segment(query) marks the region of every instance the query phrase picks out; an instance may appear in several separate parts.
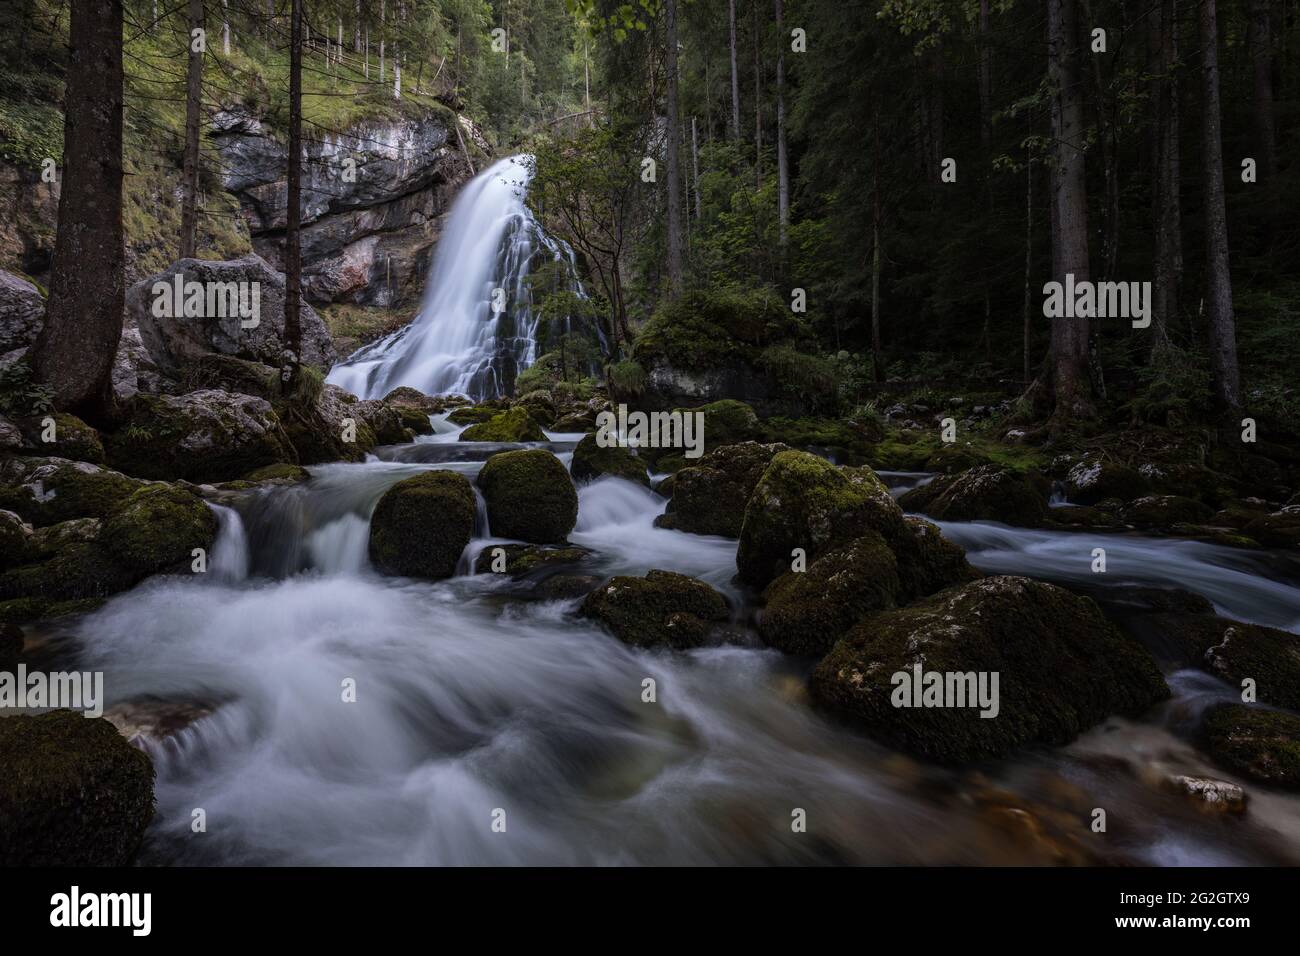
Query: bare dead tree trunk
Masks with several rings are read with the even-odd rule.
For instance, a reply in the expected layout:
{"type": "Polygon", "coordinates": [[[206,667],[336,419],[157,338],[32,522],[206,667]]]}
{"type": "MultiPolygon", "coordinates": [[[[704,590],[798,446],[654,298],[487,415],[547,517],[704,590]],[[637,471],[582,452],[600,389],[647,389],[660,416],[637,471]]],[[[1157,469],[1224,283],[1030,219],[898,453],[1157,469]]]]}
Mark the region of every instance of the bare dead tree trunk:
{"type": "Polygon", "coordinates": [[[679,152],[677,36],[677,0],[665,0],[666,31],[666,68],[667,78],[666,105],[667,115],[665,123],[667,179],[667,268],[670,291],[675,297],[682,288],[683,267],[681,208],[681,174],[679,152]]]}
{"type": "Polygon", "coordinates": [[[733,141],[738,141],[740,136],[740,101],[738,83],[735,0],[729,0],[729,41],[731,92],[730,137],[733,141]]]}
{"type": "Polygon", "coordinates": [[[74,0],[71,7],[62,177],[52,273],[44,323],[27,357],[36,380],[51,387],[55,406],[94,422],[106,420],[112,413],[111,374],[121,336],[124,308],[125,241],[122,216],[123,68],[123,9],[121,0],[74,0]]]}
{"type": "Polygon", "coordinates": [[[1223,173],[1218,53],[1217,6],[1215,0],[1200,0],[1199,23],[1202,52],[1203,108],[1203,175],[1205,198],[1205,218],[1207,287],[1206,302],[1210,343],[1211,368],[1216,396],[1221,409],[1232,414],[1241,408],[1240,380],[1235,339],[1235,322],[1230,274],[1223,173]]]}
{"type": "Polygon", "coordinates": [[[300,304],[301,300],[301,254],[300,241],[302,157],[301,114],[302,84],[302,31],[303,23],[302,0],[292,0],[288,165],[287,174],[287,206],[285,256],[286,290],[285,301],[285,364],[282,376],[283,389],[288,395],[296,391],[300,370],[301,338],[300,304]]]}
{"type": "MultiPolygon", "coordinates": [[[[1070,274],[1076,283],[1090,280],[1084,159],[1084,123],[1078,68],[1079,48],[1074,0],[1048,0],[1049,68],[1055,178],[1052,200],[1055,211],[1054,280],[1064,283],[1070,274]]],[[[1093,415],[1090,357],[1089,318],[1063,315],[1052,320],[1052,371],[1055,402],[1054,417],[1060,423],[1093,415]]]]}
{"type": "Polygon", "coordinates": [[[188,26],[185,140],[182,167],[182,198],[179,258],[194,258],[196,251],[196,245],[202,82],[202,65],[206,40],[204,36],[204,12],[202,0],[188,0],[187,9],[188,26]]]}

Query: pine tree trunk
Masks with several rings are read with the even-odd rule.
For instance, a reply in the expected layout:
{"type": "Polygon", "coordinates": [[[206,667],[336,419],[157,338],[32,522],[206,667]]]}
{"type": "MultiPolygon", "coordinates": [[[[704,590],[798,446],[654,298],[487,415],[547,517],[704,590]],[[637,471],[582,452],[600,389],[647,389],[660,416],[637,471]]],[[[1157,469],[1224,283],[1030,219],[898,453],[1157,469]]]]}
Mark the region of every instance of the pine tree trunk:
{"type": "Polygon", "coordinates": [[[1247,46],[1253,69],[1253,93],[1252,104],[1255,147],[1259,177],[1271,188],[1274,184],[1276,161],[1275,131],[1272,80],[1272,52],[1270,6],[1269,0],[1250,0],[1247,36],[1247,46]]]}
{"type": "MultiPolygon", "coordinates": [[[[1048,0],[1049,74],[1052,90],[1051,109],[1055,178],[1052,200],[1055,213],[1054,229],[1054,279],[1064,284],[1066,275],[1072,274],[1076,283],[1090,280],[1088,244],[1087,209],[1084,161],[1085,131],[1078,68],[1079,52],[1075,0],[1048,0]]],[[[1052,320],[1052,370],[1055,404],[1054,417],[1059,423],[1093,415],[1090,356],[1089,318],[1060,316],[1052,320]]]]}
{"type": "Polygon", "coordinates": [[[776,71],[778,202],[779,242],[783,248],[787,245],[789,221],[789,195],[788,162],[786,142],[784,89],[784,58],[785,40],[783,28],[783,9],[782,0],[774,0],[774,7],[779,46],[776,71]]]}
{"type": "Polygon", "coordinates": [[[730,137],[733,141],[739,141],[740,133],[740,100],[738,83],[735,0],[729,0],[729,41],[731,92],[730,137]]]}
{"type": "Polygon", "coordinates": [[[1202,54],[1203,108],[1203,174],[1204,182],[1207,289],[1206,294],[1211,367],[1216,397],[1222,409],[1232,414],[1241,408],[1240,382],[1235,339],[1235,324],[1230,273],[1223,173],[1218,52],[1217,8],[1215,0],[1200,0],[1199,23],[1202,54]]]}
{"type": "Polygon", "coordinates": [[[1032,381],[1031,345],[1032,341],[1032,285],[1033,241],[1033,160],[1031,154],[1026,160],[1026,226],[1022,329],[1023,345],[1023,380],[1027,384],[1032,381]]]}
{"type": "Polygon", "coordinates": [[[301,260],[300,237],[302,150],[302,119],[301,110],[302,88],[302,0],[292,0],[291,48],[289,107],[289,128],[285,257],[286,292],[285,297],[285,364],[282,375],[283,388],[288,395],[296,390],[300,370],[301,336],[300,306],[301,298],[301,260]]]}
{"type": "Polygon", "coordinates": [[[202,30],[204,26],[203,0],[187,0],[187,21],[189,32],[187,39],[188,58],[187,65],[185,140],[182,167],[182,201],[179,258],[194,258],[196,251],[197,209],[200,138],[203,52],[195,49],[194,30],[202,30]]]}
{"type": "Polygon", "coordinates": [[[679,152],[677,42],[677,0],[665,0],[666,28],[666,71],[667,75],[666,108],[667,114],[665,126],[667,178],[667,269],[671,295],[679,293],[682,287],[683,265],[681,207],[681,174],[679,152]]]}
{"type": "Polygon", "coordinates": [[[121,0],[74,0],[71,7],[62,178],[50,287],[44,323],[27,357],[36,380],[51,386],[55,407],[77,414],[93,423],[105,420],[112,412],[111,373],[121,336],[124,310],[125,241],[122,216],[123,56],[123,9],[121,0]]]}
{"type": "Polygon", "coordinates": [[[760,33],[759,4],[757,0],[752,5],[754,78],[755,98],[755,132],[754,136],[755,154],[755,175],[756,189],[762,189],[762,111],[760,49],[760,33]]]}
{"type": "Polygon", "coordinates": [[[699,159],[696,117],[692,116],[691,126],[693,179],[695,187],[694,191],[695,201],[695,217],[698,222],[702,215],[702,203],[699,184],[699,159]]]}
{"type": "Polygon", "coordinates": [[[872,160],[873,178],[873,198],[871,291],[873,379],[876,383],[884,380],[881,318],[880,311],[881,249],[880,162],[879,135],[879,107],[877,103],[873,111],[872,160]]]}
{"type": "Polygon", "coordinates": [[[1177,0],[1163,0],[1150,16],[1155,31],[1154,44],[1157,57],[1152,101],[1156,104],[1155,145],[1153,152],[1155,234],[1152,334],[1152,350],[1158,353],[1169,345],[1171,329],[1178,315],[1182,277],[1180,123],[1180,104],[1178,72],[1177,0]]]}

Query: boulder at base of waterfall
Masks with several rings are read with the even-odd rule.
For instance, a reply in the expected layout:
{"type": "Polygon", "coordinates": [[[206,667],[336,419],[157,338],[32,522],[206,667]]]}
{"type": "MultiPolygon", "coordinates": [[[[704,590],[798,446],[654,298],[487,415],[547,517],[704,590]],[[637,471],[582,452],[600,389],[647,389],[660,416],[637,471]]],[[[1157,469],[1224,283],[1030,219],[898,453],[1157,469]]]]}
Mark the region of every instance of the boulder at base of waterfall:
{"type": "Polygon", "coordinates": [[[589,481],[608,476],[623,478],[649,487],[649,479],[644,461],[627,448],[617,445],[602,447],[599,443],[596,434],[589,434],[582,439],[574,449],[570,470],[574,481],[589,481]]]}
{"type": "Polygon", "coordinates": [[[580,614],[599,621],[624,643],[639,647],[667,647],[682,649],[700,646],[706,642],[712,629],[729,619],[728,606],[724,597],[708,585],[691,577],[668,571],[650,570],[644,578],[616,576],[587,595],[580,608],[580,614]]]}
{"type": "Polygon", "coordinates": [[[1076,504],[1091,505],[1107,499],[1115,498],[1127,501],[1143,496],[1149,490],[1149,482],[1140,472],[1126,465],[1096,457],[1091,455],[1076,463],[1069,471],[1064,482],[1068,501],[1076,504]]]}
{"type": "Polygon", "coordinates": [[[24,458],[14,457],[0,461],[0,508],[12,511],[34,525],[47,525],[82,517],[106,518],[117,506],[145,483],[92,464],[59,458],[35,457],[24,458]]]}
{"type": "Polygon", "coordinates": [[[742,582],[760,589],[791,568],[795,550],[800,548],[809,563],[826,551],[875,530],[891,543],[904,532],[903,512],[871,468],[839,468],[812,454],[788,450],[773,457],[746,504],[736,561],[742,582]]]}
{"type": "Polygon", "coordinates": [[[217,521],[214,512],[195,494],[186,488],[157,484],[136,491],[104,521],[98,538],[108,552],[134,573],[142,577],[166,571],[181,570],[190,571],[196,548],[209,553],[216,537],[217,521]]]}
{"type": "Polygon", "coordinates": [[[1037,475],[1025,475],[993,465],[982,465],[951,475],[941,475],[924,485],[912,489],[899,497],[899,504],[906,511],[923,513],[937,520],[957,521],[990,520],[1023,527],[1035,527],[1042,524],[1048,513],[1049,484],[1037,475]]]}
{"type": "Polygon", "coordinates": [[[381,445],[398,444],[409,442],[413,436],[412,432],[406,428],[402,416],[397,410],[378,400],[359,400],[351,406],[353,412],[366,426],[374,436],[377,444],[381,445]]]}
{"type": "Polygon", "coordinates": [[[20,715],[0,719],[0,792],[0,866],[120,867],[131,863],[154,812],[154,768],[146,753],[130,745],[106,719],[85,717],[74,711],[57,710],[37,716],[20,715]]]}
{"type": "Polygon", "coordinates": [[[111,464],[128,474],[144,478],[217,482],[236,478],[260,467],[281,462],[297,463],[297,454],[272,407],[265,399],[215,390],[202,390],[178,396],[139,394],[132,400],[128,422],[108,437],[108,453],[111,464]]]}
{"type": "Polygon", "coordinates": [[[336,385],[325,384],[317,395],[282,401],[276,405],[276,414],[298,455],[298,462],[305,465],[346,461],[362,461],[378,442],[377,437],[367,424],[357,397],[336,385]]]}
{"type": "Polygon", "coordinates": [[[498,413],[487,420],[470,426],[463,431],[459,437],[459,441],[512,443],[545,441],[545,435],[541,428],[525,409],[521,407],[498,413]]]}
{"type": "Polygon", "coordinates": [[[556,456],[542,448],[498,453],[489,458],[479,473],[477,481],[486,502],[491,535],[542,544],[564,542],[576,523],[578,511],[577,493],[568,472],[556,456]]]}
{"type": "Polygon", "coordinates": [[[1169,613],[1145,615],[1142,620],[1143,626],[1158,637],[1160,647],[1169,647],[1174,641],[1183,651],[1185,660],[1221,678],[1238,689],[1246,678],[1254,680],[1258,701],[1300,711],[1300,635],[1267,626],[1244,623],[1208,614],[1169,613]]]}
{"type": "MultiPolygon", "coordinates": [[[[284,275],[254,253],[238,259],[226,261],[181,259],[162,272],[132,285],[125,295],[129,321],[138,326],[142,340],[157,367],[179,378],[187,367],[207,354],[227,355],[280,368],[286,346],[284,310],[286,289],[284,275]],[[179,280],[184,314],[175,315],[175,291],[179,280]]],[[[326,325],[305,301],[300,306],[301,362],[324,371],[338,361],[326,325]]]]}
{"type": "Polygon", "coordinates": [[[1000,756],[1029,745],[1063,745],[1111,714],[1137,715],[1170,693],[1150,654],[1120,634],[1103,616],[1095,603],[1052,585],[1020,577],[994,576],[951,588],[911,606],[873,616],[849,632],[813,670],[810,686],[814,701],[861,724],[867,734],[887,744],[939,762],[958,763],[1000,756]]]}
{"type": "Polygon", "coordinates": [[[697,463],[689,465],[671,476],[671,497],[664,514],[655,519],[656,526],[690,533],[739,537],[743,522],[746,504],[767,467],[778,453],[791,450],[781,443],[765,444],[743,442],[723,446],[710,452],[697,463]]]}
{"type": "Polygon", "coordinates": [[[381,571],[391,574],[434,579],[448,578],[454,575],[461,555],[472,536],[477,505],[472,484],[462,475],[449,471],[429,471],[398,482],[381,497],[370,521],[369,558],[381,571]]]}
{"type": "Polygon", "coordinates": [[[428,415],[440,412],[445,409],[445,400],[437,397],[427,395],[410,386],[398,386],[385,395],[383,399],[384,403],[397,408],[413,409],[428,415]]]}
{"type": "Polygon", "coordinates": [[[1204,747],[1221,766],[1257,782],[1289,790],[1300,790],[1300,716],[1243,704],[1223,704],[1210,709],[1203,719],[1201,734],[1204,747]]]}
{"type": "Polygon", "coordinates": [[[534,572],[582,562],[593,553],[588,549],[572,545],[561,547],[550,547],[534,545],[506,544],[488,546],[481,551],[475,561],[475,573],[498,573],[514,578],[526,576],[534,572]]]}
{"type": "Polygon", "coordinates": [[[25,446],[31,453],[102,465],[106,459],[104,449],[98,431],[71,414],[56,412],[51,414],[33,416],[19,420],[25,446]]]}
{"type": "Polygon", "coordinates": [[[395,405],[385,402],[392,411],[396,413],[402,427],[414,435],[428,435],[433,434],[434,430],[432,422],[428,413],[418,408],[400,404],[395,405]]]}

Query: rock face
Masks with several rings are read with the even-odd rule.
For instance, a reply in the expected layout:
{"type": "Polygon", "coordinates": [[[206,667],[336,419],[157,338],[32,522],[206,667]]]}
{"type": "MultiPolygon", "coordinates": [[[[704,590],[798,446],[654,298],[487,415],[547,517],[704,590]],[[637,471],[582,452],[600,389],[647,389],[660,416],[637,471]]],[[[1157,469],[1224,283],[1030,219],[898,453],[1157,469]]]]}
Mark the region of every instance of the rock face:
{"type": "Polygon", "coordinates": [[[577,492],[567,470],[555,455],[541,448],[499,453],[489,458],[479,473],[477,481],[486,502],[491,534],[541,544],[563,542],[576,523],[578,508],[577,492]]]}
{"type": "Polygon", "coordinates": [[[451,577],[455,572],[460,557],[473,533],[476,499],[470,482],[463,475],[448,471],[430,471],[398,482],[382,496],[371,518],[369,552],[371,561],[382,571],[392,574],[435,579],[451,577]]]}
{"type": "MultiPolygon", "coordinates": [[[[142,342],[157,367],[176,377],[204,356],[214,354],[231,356],[280,368],[285,347],[285,277],[257,254],[228,261],[181,259],[160,273],[140,281],[128,289],[126,299],[129,321],[139,329],[142,342]],[[171,292],[178,275],[183,283],[204,283],[205,295],[218,288],[235,291],[233,296],[221,296],[209,305],[206,298],[196,314],[175,315],[171,292]],[[257,302],[257,318],[242,318],[232,303],[252,303],[257,302]],[[155,314],[162,300],[172,303],[173,311],[163,316],[155,314]],[[155,284],[170,291],[165,297],[155,293],[155,284]]],[[[326,325],[309,305],[303,304],[299,314],[302,333],[301,361],[326,371],[337,359],[326,325]]]]}
{"type": "Polygon", "coordinates": [[[270,404],[262,398],[208,389],[177,396],[163,395],[157,396],[137,395],[132,404],[128,423],[108,438],[109,461],[124,472],[144,478],[179,479],[201,482],[232,480],[270,463],[297,463],[297,454],[270,404]]]}
{"type": "Polygon", "coordinates": [[[759,444],[754,441],[722,446],[709,453],[696,464],[680,469],[673,478],[672,497],[663,515],[656,519],[656,526],[699,534],[719,535],[734,538],[740,535],[746,504],[773,457],[790,448],[783,444],[759,444]]]}
{"type": "Polygon", "coordinates": [[[613,578],[586,596],[580,608],[581,615],[600,621],[623,642],[638,647],[667,647],[682,649],[699,646],[706,641],[712,626],[728,620],[727,603],[721,594],[702,582],[684,575],[660,570],[652,570],[643,578],[619,576],[613,578]]]}
{"type": "Polygon", "coordinates": [[[0,354],[30,346],[35,339],[43,323],[45,308],[45,301],[38,289],[31,282],[0,268],[0,354]]]}
{"type": "MultiPolygon", "coordinates": [[[[430,112],[422,117],[366,121],[338,133],[325,133],[305,146],[302,247],[305,298],[315,303],[340,302],[387,307],[419,300],[430,250],[439,237],[441,220],[458,188],[471,175],[458,150],[450,115],[430,112]]],[[[257,252],[273,262],[280,262],[287,205],[284,177],[286,151],[282,138],[272,134],[259,118],[236,109],[215,116],[213,140],[226,168],[225,187],[238,197],[257,252]]]]}
{"type": "Polygon", "coordinates": [[[742,582],[759,589],[790,569],[794,549],[803,548],[809,563],[829,549],[875,530],[887,540],[896,539],[904,529],[903,512],[880,480],[869,468],[839,468],[811,454],[789,450],[774,455],[746,504],[736,561],[742,582]]]}
{"type": "Polygon", "coordinates": [[[131,863],[154,812],[154,771],[148,755],[127,743],[108,721],[67,711],[55,711],[37,716],[14,716],[0,720],[0,763],[6,770],[0,777],[0,866],[123,866],[131,863]]]}
{"type": "Polygon", "coordinates": [[[1290,790],[1300,790],[1300,716],[1241,704],[1224,704],[1211,709],[1205,716],[1201,729],[1204,745],[1211,755],[1223,766],[1252,780],[1290,790]]]}
{"type": "Polygon", "coordinates": [[[582,439],[574,449],[570,470],[575,481],[590,481],[607,476],[619,477],[649,487],[649,479],[645,463],[628,449],[620,446],[600,447],[595,434],[589,434],[582,439]]]}
{"type": "Polygon", "coordinates": [[[1042,524],[1048,513],[1047,503],[1050,489],[1046,481],[1036,476],[1027,476],[992,465],[983,465],[948,476],[941,476],[902,495],[898,502],[905,511],[918,511],[938,520],[960,521],[981,520],[997,521],[1023,527],[1034,527],[1042,524]]]}
{"type": "Polygon", "coordinates": [[[889,744],[940,762],[956,763],[1003,755],[1019,747],[1036,744],[1061,745],[1111,714],[1137,715],[1170,693],[1147,651],[1120,635],[1092,602],[1049,584],[999,575],[951,588],[914,605],[875,616],[854,629],[815,667],[810,686],[815,700],[833,711],[861,722],[866,733],[889,744]],[[914,680],[917,664],[924,674],[957,675],[971,675],[963,688],[973,691],[981,674],[991,690],[991,675],[997,673],[996,716],[982,717],[980,704],[959,706],[956,698],[945,701],[949,706],[895,706],[908,701],[900,694],[910,683],[913,705],[926,702],[914,680]]]}

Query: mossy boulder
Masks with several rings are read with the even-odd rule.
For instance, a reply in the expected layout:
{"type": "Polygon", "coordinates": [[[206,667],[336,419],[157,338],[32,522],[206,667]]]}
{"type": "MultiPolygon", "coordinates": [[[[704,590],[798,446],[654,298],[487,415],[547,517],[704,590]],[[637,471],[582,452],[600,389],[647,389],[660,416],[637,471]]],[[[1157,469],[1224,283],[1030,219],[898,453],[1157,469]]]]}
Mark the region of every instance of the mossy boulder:
{"type": "Polygon", "coordinates": [[[764,592],[765,606],[759,621],[759,629],[766,643],[788,653],[810,655],[824,653],[857,622],[868,615],[893,608],[899,603],[902,590],[895,556],[888,544],[877,532],[870,533],[825,553],[803,571],[789,570],[770,584],[764,592]]]}
{"type": "Polygon", "coordinates": [[[992,465],[982,465],[951,475],[941,475],[924,485],[911,489],[899,498],[899,504],[906,511],[923,513],[937,520],[957,521],[988,520],[1024,527],[1040,526],[1047,516],[1050,487],[1046,481],[1035,474],[1024,474],[992,465]]]}
{"type": "Polygon", "coordinates": [[[428,413],[420,408],[403,405],[388,405],[396,413],[402,427],[408,430],[415,435],[428,435],[433,433],[433,426],[428,413]]]}
{"type": "Polygon", "coordinates": [[[524,407],[498,413],[486,421],[471,425],[460,434],[460,441],[515,443],[545,441],[545,433],[524,407]]]}
{"type": "Polygon", "coordinates": [[[728,444],[749,440],[757,437],[760,431],[759,418],[751,406],[743,402],[731,399],[723,399],[691,409],[678,409],[681,413],[696,412],[704,414],[704,439],[706,448],[710,450],[728,444]]]}
{"type": "Polygon", "coordinates": [[[1208,710],[1200,727],[1203,746],[1220,765],[1254,781],[1288,790],[1300,790],[1300,716],[1241,704],[1222,704],[1208,710]]]}
{"type": "Polygon", "coordinates": [[[216,482],[233,479],[259,467],[282,462],[297,463],[297,453],[269,402],[257,397],[209,389],[178,396],[138,394],[133,400],[128,422],[107,438],[109,461],[125,473],[144,478],[216,482]]]}
{"type": "Polygon", "coordinates": [[[108,552],[136,575],[143,577],[164,571],[189,569],[193,559],[192,550],[199,548],[210,551],[216,535],[217,521],[213,512],[197,495],[185,488],[159,484],[141,489],[133,494],[105,520],[99,535],[99,541],[108,552]]]}
{"type": "Polygon", "coordinates": [[[899,578],[905,601],[928,595],[954,585],[979,579],[982,575],[968,563],[964,548],[944,538],[939,528],[927,520],[914,516],[906,516],[904,524],[906,530],[892,541],[896,559],[899,578]]]}
{"type": "Polygon", "coordinates": [[[399,386],[383,397],[383,402],[393,407],[418,411],[427,416],[444,410],[445,404],[444,400],[426,394],[410,386],[399,386]]]}
{"type": "Polygon", "coordinates": [[[1145,627],[1160,637],[1164,646],[1175,642],[1181,647],[1185,660],[1215,674],[1239,689],[1244,679],[1254,680],[1259,701],[1300,711],[1300,635],[1275,628],[1239,622],[1207,614],[1170,613],[1150,615],[1144,618],[1145,627]]]}
{"type": "Polygon", "coordinates": [[[596,434],[589,434],[580,441],[574,450],[570,468],[571,475],[575,481],[589,481],[608,476],[623,478],[649,487],[649,479],[644,460],[638,457],[628,448],[616,445],[601,447],[596,434]]]}
{"type": "Polygon", "coordinates": [[[489,458],[479,473],[477,481],[486,502],[491,534],[541,544],[564,542],[576,523],[578,510],[577,493],[569,474],[556,456],[542,448],[498,453],[489,458]]]}
{"type": "Polygon", "coordinates": [[[276,404],[275,411],[286,435],[297,453],[297,463],[304,465],[342,461],[361,461],[380,442],[357,407],[361,400],[337,386],[325,384],[317,395],[284,400],[276,404]]]}
{"type": "Polygon", "coordinates": [[[541,427],[548,428],[553,424],[556,418],[556,409],[554,399],[550,392],[544,389],[534,389],[516,399],[515,405],[525,409],[541,427]]]}
{"type": "Polygon", "coordinates": [[[1291,504],[1278,511],[1255,519],[1244,528],[1245,533],[1267,547],[1294,549],[1300,547],[1300,505],[1291,504]]]}
{"type": "Polygon", "coordinates": [[[105,450],[98,431],[80,419],[68,413],[57,412],[47,415],[34,416],[20,420],[26,447],[38,454],[102,465],[105,461],[105,450]]]}
{"type": "Polygon", "coordinates": [[[802,548],[809,563],[831,548],[876,530],[889,542],[903,533],[903,513],[882,481],[868,468],[839,468],[809,453],[785,450],[772,458],[747,502],[739,540],[737,564],[741,580],[752,587],[762,588],[789,569],[794,549],[802,548]]]}
{"type": "Polygon", "coordinates": [[[107,720],[61,710],[35,716],[16,716],[0,719],[0,795],[0,866],[125,866],[132,861],[154,812],[154,769],[146,753],[130,745],[107,720]]]}
{"type": "Polygon", "coordinates": [[[729,615],[726,599],[707,584],[685,575],[661,570],[652,570],[643,578],[624,576],[615,577],[587,595],[580,608],[580,615],[602,622],[620,641],[636,647],[665,647],[684,649],[699,646],[706,642],[713,627],[727,620],[729,615]]]}
{"type": "Polygon", "coordinates": [[[1167,530],[1178,524],[1202,524],[1212,519],[1214,510],[1194,499],[1174,495],[1143,496],[1121,508],[1120,517],[1125,523],[1141,529],[1156,529],[1167,530]]]}
{"type": "Polygon", "coordinates": [[[299,465],[284,463],[280,463],[256,469],[243,476],[242,481],[258,483],[296,484],[310,479],[310,473],[304,468],[299,465]]]}
{"type": "Polygon", "coordinates": [[[488,546],[478,554],[474,567],[475,573],[500,573],[513,578],[523,577],[538,571],[581,563],[593,554],[589,549],[572,545],[553,547],[535,545],[505,544],[488,546]]]}
{"type": "Polygon", "coordinates": [[[0,573],[0,600],[30,599],[39,603],[32,609],[36,615],[44,614],[50,604],[107,597],[130,588],[146,575],[121,560],[96,540],[88,542],[71,544],[45,559],[15,567],[0,573]]]}
{"type": "Polygon", "coordinates": [[[486,422],[502,412],[503,408],[494,404],[485,404],[474,406],[462,406],[455,409],[448,415],[447,422],[458,425],[471,425],[486,422]]]}
{"type": "Polygon", "coordinates": [[[33,529],[18,515],[12,511],[0,510],[0,570],[24,563],[28,559],[32,545],[33,529]]]}
{"type": "Polygon", "coordinates": [[[1146,495],[1150,487],[1148,480],[1137,470],[1127,465],[1095,456],[1089,456],[1074,464],[1067,473],[1064,483],[1068,500],[1075,504],[1091,505],[1110,498],[1116,498],[1126,501],[1146,495]]]}
{"type": "Polygon", "coordinates": [[[448,578],[454,575],[461,555],[472,536],[477,503],[472,485],[462,474],[449,471],[430,471],[400,481],[385,492],[370,519],[369,558],[379,570],[391,574],[434,579],[448,578]]]}
{"type": "Polygon", "coordinates": [[[759,444],[754,441],[722,446],[707,454],[700,461],[678,471],[671,479],[671,499],[664,514],[656,519],[655,526],[700,534],[739,537],[744,518],[746,504],[766,469],[776,455],[791,449],[783,444],[759,444]]]}
{"type": "Polygon", "coordinates": [[[590,431],[595,425],[595,413],[586,408],[578,411],[566,413],[556,419],[550,427],[551,432],[563,434],[584,433],[590,431]]]}
{"type": "MultiPolygon", "coordinates": [[[[996,576],[956,586],[913,605],[874,616],[858,625],[827,654],[814,670],[809,684],[815,702],[862,725],[867,734],[889,745],[942,763],[959,763],[1001,756],[1026,745],[1062,745],[1111,714],[1138,715],[1170,693],[1153,660],[1141,646],[1125,638],[1105,619],[1094,602],[1049,584],[1018,577],[996,576]],[[970,675],[964,686],[972,691],[980,674],[991,688],[992,675],[998,675],[997,716],[982,717],[980,704],[951,698],[946,706],[902,706],[903,675],[913,682],[918,665],[926,675],[970,675]]],[[[922,687],[913,687],[914,703],[922,703],[922,687]]]]}
{"type": "Polygon", "coordinates": [[[280,368],[228,355],[208,354],[200,357],[184,369],[185,384],[189,390],[216,389],[228,392],[255,396],[274,402],[280,398],[282,392],[280,368]]]}
{"type": "Polygon", "coordinates": [[[377,400],[356,401],[352,407],[353,411],[375,437],[376,443],[380,445],[401,444],[411,441],[412,433],[405,425],[402,414],[395,408],[377,400]]]}
{"type": "Polygon", "coordinates": [[[46,525],[81,517],[106,517],[134,492],[144,486],[142,482],[92,464],[57,458],[10,458],[0,464],[0,507],[14,512],[33,525],[46,525]]]}

